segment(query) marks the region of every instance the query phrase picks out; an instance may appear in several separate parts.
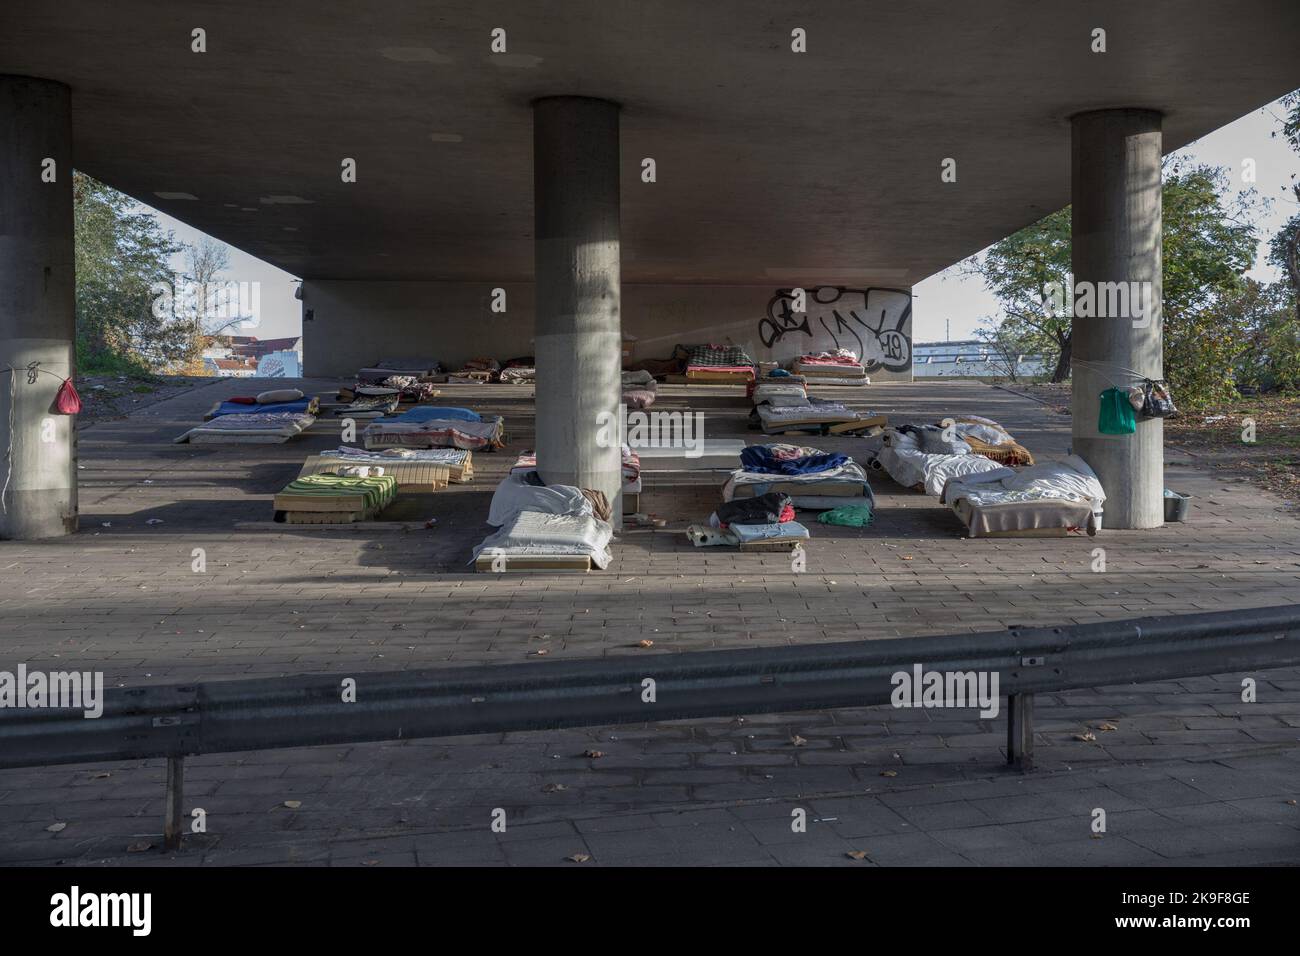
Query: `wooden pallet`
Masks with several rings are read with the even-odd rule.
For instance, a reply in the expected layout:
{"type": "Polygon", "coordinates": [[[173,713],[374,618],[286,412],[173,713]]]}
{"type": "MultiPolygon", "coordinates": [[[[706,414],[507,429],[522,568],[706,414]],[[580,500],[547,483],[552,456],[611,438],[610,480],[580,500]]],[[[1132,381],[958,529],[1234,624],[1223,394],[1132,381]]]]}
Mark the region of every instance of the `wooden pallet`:
{"type": "Polygon", "coordinates": [[[858,433],[875,429],[882,429],[887,427],[887,417],[883,415],[876,415],[866,418],[830,425],[827,430],[829,434],[839,434],[858,433]]]}
{"type": "Polygon", "coordinates": [[[505,565],[503,571],[494,571],[493,566],[494,556],[482,553],[475,561],[475,571],[493,573],[532,572],[589,572],[592,568],[591,559],[584,555],[559,555],[505,556],[505,565]]]}
{"type": "Polygon", "coordinates": [[[348,512],[300,511],[287,510],[282,512],[286,524],[302,525],[344,524],[369,520],[373,515],[366,511],[348,512]]]}
{"type": "Polygon", "coordinates": [[[789,539],[785,540],[763,540],[744,543],[739,544],[739,550],[743,552],[790,552],[803,548],[806,543],[807,539],[789,539]]]}

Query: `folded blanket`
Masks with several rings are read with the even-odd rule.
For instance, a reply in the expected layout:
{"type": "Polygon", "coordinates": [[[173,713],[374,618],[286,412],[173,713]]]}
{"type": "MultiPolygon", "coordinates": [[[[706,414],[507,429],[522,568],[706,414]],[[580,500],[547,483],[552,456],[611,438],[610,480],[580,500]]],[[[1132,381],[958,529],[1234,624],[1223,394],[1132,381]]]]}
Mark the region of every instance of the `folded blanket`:
{"type": "Polygon", "coordinates": [[[727,528],[737,539],[740,544],[763,541],[804,540],[810,537],[807,528],[798,522],[790,521],[781,523],[734,525],[727,528]]]}
{"type": "Polygon", "coordinates": [[[223,401],[211,414],[213,418],[230,415],[285,414],[303,414],[309,412],[312,400],[303,398],[297,401],[272,403],[248,404],[231,400],[223,401]]]}
{"type": "Polygon", "coordinates": [[[380,420],[382,423],[399,422],[422,423],[432,421],[455,421],[480,422],[484,420],[480,414],[469,409],[456,407],[420,406],[409,409],[397,416],[380,420]]]}
{"type": "Polygon", "coordinates": [[[280,495],[286,495],[328,498],[343,495],[363,495],[366,509],[377,508],[391,500],[395,496],[396,478],[387,475],[370,477],[352,477],[324,474],[316,474],[295,479],[281,490],[280,495]]]}

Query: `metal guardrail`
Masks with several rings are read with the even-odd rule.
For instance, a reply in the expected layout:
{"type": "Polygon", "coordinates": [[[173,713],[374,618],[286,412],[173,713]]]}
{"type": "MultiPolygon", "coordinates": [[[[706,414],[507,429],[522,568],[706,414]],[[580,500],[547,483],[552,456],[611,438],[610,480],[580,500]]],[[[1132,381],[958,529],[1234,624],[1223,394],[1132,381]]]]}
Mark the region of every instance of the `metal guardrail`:
{"type": "Polygon", "coordinates": [[[87,720],[78,709],[0,709],[0,768],[168,757],[167,844],[178,846],[184,756],[319,745],[890,704],[895,674],[921,666],[925,671],[998,674],[998,692],[1008,697],[1008,760],[1026,770],[1032,766],[1032,709],[1034,693],[1300,665],[1300,605],[1056,627],[1014,628],[973,634],[829,644],[647,655],[532,664],[475,666],[432,671],[366,672],[167,685],[105,691],[102,717],[87,720]],[[344,700],[347,679],[355,681],[353,701],[344,700]]]}

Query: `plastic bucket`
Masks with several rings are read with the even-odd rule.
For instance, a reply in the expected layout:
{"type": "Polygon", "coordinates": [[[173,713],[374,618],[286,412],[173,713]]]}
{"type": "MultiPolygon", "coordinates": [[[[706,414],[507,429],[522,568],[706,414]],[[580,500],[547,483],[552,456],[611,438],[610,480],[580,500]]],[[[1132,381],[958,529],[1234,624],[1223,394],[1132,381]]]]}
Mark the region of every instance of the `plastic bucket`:
{"type": "Polygon", "coordinates": [[[1184,522],[1189,514],[1191,496],[1167,490],[1164,500],[1164,522],[1184,522]]]}

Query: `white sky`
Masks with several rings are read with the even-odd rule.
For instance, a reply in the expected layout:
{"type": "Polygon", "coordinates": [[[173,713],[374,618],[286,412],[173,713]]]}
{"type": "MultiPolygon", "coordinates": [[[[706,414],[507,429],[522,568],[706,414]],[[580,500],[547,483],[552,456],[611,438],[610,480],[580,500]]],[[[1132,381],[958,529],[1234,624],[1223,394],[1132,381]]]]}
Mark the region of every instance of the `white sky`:
{"type": "MultiPolygon", "coordinates": [[[[1257,222],[1261,240],[1256,267],[1249,274],[1254,278],[1271,281],[1279,278],[1277,271],[1266,264],[1267,242],[1297,209],[1287,186],[1300,172],[1300,159],[1281,136],[1270,135],[1280,130],[1284,108],[1277,101],[1211,133],[1178,152],[1188,160],[1226,167],[1233,179],[1232,189],[1240,191],[1251,187],[1242,182],[1243,159],[1252,158],[1256,164],[1256,188],[1260,196],[1273,201],[1257,222]]],[[[982,317],[997,314],[997,302],[977,277],[960,276],[956,265],[914,286],[914,339],[918,342],[946,341],[949,325],[952,339],[970,338],[982,317]]],[[[296,336],[302,331],[299,303],[293,298],[294,276],[230,246],[230,266],[224,278],[238,282],[259,282],[261,295],[261,325],[241,331],[262,338],[296,336]]],[[[194,243],[204,234],[160,212],[154,211],[163,228],[174,232],[178,241],[194,243]]],[[[184,270],[184,256],[178,256],[173,268],[184,270]]]]}

